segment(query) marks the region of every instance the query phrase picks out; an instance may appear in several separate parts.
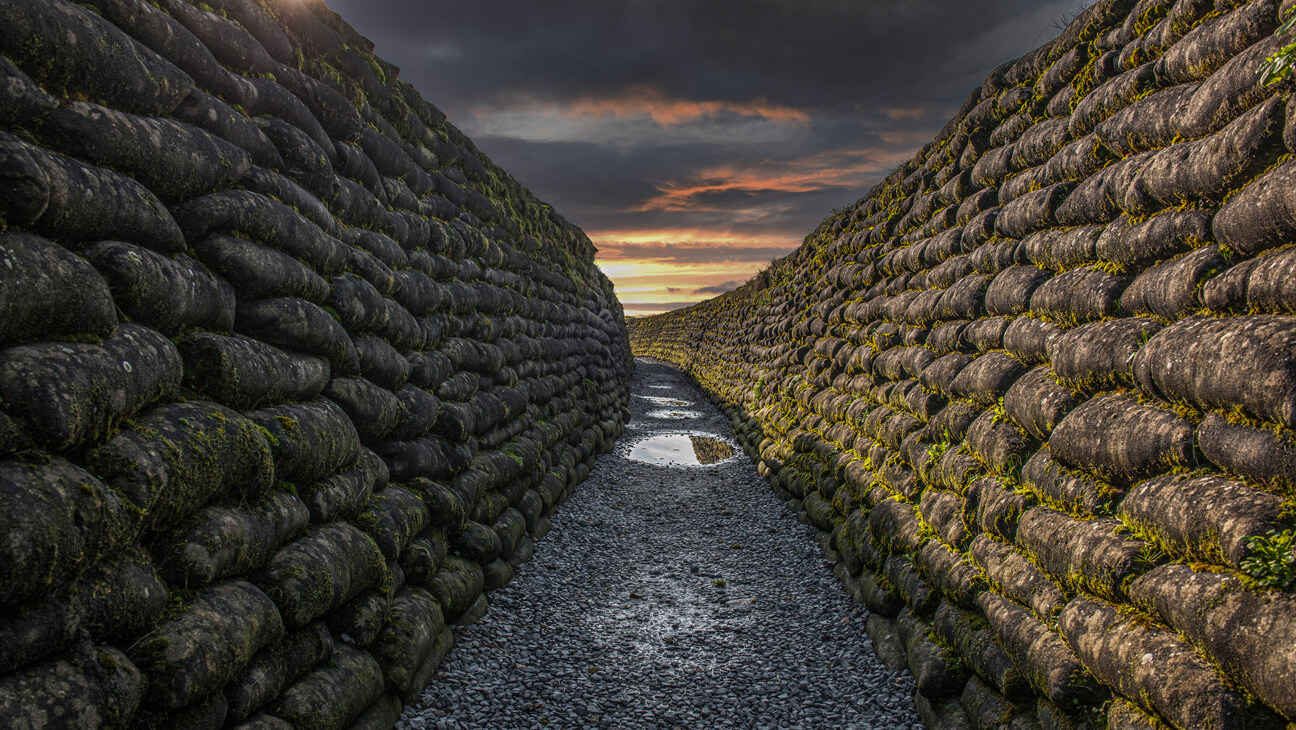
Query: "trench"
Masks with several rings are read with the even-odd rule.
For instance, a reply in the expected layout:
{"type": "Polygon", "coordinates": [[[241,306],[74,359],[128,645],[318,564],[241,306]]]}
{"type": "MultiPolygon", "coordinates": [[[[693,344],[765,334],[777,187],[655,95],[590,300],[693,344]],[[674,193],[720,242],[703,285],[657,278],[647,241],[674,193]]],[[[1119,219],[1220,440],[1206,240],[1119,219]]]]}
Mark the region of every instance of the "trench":
{"type": "Polygon", "coordinates": [[[418,703],[406,708],[397,728],[602,727],[919,728],[912,702],[913,682],[906,672],[889,670],[876,656],[863,628],[869,612],[846,597],[813,538],[814,528],[799,523],[756,472],[728,421],[678,369],[639,359],[632,383],[631,420],[613,452],[600,457],[587,480],[552,518],[553,530],[536,544],[534,560],[520,568],[512,583],[490,595],[491,608],[479,623],[456,629],[456,645],[418,703]],[[642,444],[668,436],[666,449],[645,455],[642,444]],[[657,401],[675,401],[665,413],[657,401]]]}

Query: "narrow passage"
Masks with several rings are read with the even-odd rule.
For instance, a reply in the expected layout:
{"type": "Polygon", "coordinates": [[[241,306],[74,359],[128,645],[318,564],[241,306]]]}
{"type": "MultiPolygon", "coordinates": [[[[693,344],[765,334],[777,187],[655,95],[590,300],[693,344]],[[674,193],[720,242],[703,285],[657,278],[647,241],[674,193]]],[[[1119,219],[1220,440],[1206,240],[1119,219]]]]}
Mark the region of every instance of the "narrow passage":
{"type": "Polygon", "coordinates": [[[481,623],[457,630],[457,644],[417,707],[408,708],[397,728],[714,728],[918,728],[911,678],[888,671],[874,655],[864,630],[866,608],[852,605],[812,541],[812,528],[799,524],[781,504],[741,449],[728,459],[725,445],[677,437],[655,452],[677,462],[701,456],[702,466],[664,466],[626,458],[641,439],[659,434],[708,434],[735,445],[730,423],[681,372],[671,366],[639,360],[633,380],[632,419],[616,450],[600,459],[589,477],[553,517],[553,529],[510,585],[490,595],[491,609],[481,623]]]}

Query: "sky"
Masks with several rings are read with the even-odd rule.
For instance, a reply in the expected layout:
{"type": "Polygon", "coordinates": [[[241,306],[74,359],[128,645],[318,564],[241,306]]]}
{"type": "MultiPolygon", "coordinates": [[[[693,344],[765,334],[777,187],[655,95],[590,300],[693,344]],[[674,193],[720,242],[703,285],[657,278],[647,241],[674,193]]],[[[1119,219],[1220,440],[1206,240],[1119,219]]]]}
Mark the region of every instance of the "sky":
{"type": "Polygon", "coordinates": [[[613,281],[628,316],[679,308],[737,287],[772,260],[788,253],[827,215],[852,203],[933,137],[992,69],[1052,39],[1087,3],[1080,0],[521,0],[328,0],[329,6],[375,43],[375,53],[401,68],[400,78],[411,83],[498,164],[587,233],[598,249],[597,263],[613,281]]]}

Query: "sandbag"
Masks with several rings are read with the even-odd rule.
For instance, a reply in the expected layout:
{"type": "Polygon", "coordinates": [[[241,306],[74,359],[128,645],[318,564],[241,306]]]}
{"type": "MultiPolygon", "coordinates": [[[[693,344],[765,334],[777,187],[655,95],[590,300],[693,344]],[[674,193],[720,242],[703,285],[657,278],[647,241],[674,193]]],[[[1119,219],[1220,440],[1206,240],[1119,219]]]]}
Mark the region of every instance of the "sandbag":
{"type": "Polygon", "coordinates": [[[122,420],[154,402],[169,400],[179,386],[182,364],[174,344],[156,332],[134,324],[123,324],[103,344],[49,343],[22,345],[0,351],[0,411],[14,420],[34,442],[56,451],[101,440],[122,420]]]}
{"type": "Polygon", "coordinates": [[[117,323],[113,297],[108,285],[90,264],[63,247],[34,234],[11,232],[0,235],[0,265],[4,266],[5,274],[0,280],[0,343],[12,343],[82,333],[101,338],[111,334],[117,323]]]}

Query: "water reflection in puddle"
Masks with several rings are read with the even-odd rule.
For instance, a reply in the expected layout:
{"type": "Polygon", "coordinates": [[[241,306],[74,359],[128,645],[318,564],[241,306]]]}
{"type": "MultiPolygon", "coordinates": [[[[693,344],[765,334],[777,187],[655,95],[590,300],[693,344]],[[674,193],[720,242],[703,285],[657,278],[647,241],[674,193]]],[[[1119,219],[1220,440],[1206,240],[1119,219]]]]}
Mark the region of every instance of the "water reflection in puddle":
{"type": "Polygon", "coordinates": [[[687,410],[679,410],[663,409],[649,412],[645,415],[649,418],[669,420],[681,420],[697,418],[701,417],[701,413],[697,411],[687,410]]]}
{"type": "Polygon", "coordinates": [[[636,394],[636,397],[642,398],[660,406],[665,406],[682,407],[692,405],[691,402],[673,398],[660,397],[654,396],[645,396],[636,394]]]}
{"type": "Polygon", "coordinates": [[[660,389],[669,389],[675,386],[670,385],[659,384],[652,385],[648,385],[647,388],[660,389]]]}
{"type": "Polygon", "coordinates": [[[702,434],[672,433],[647,437],[634,444],[627,455],[630,459],[648,463],[669,466],[694,466],[714,464],[733,457],[735,453],[733,446],[725,441],[712,435],[702,434]]]}

